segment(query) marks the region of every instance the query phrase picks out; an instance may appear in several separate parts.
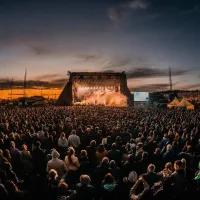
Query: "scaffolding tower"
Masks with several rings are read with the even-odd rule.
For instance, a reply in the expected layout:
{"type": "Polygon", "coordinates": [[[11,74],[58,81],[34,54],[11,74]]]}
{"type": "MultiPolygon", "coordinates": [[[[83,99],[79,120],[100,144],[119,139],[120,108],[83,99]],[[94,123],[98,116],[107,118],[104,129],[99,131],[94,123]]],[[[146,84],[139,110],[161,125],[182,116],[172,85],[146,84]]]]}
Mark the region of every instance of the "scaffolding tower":
{"type": "Polygon", "coordinates": [[[169,81],[170,91],[172,91],[172,79],[171,68],[169,68],[169,81]]]}
{"type": "Polygon", "coordinates": [[[27,86],[27,69],[25,69],[24,83],[24,90],[23,97],[26,98],[27,96],[26,90],[27,86]]]}

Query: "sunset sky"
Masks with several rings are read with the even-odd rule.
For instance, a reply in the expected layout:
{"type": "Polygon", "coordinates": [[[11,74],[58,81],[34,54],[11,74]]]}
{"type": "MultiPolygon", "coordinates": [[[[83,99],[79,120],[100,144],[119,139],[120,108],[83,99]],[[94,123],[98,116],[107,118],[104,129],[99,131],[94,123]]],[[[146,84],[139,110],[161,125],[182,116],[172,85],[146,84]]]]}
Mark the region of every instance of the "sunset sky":
{"type": "MultiPolygon", "coordinates": [[[[14,87],[18,88],[15,92],[20,94],[19,88],[23,87],[23,81],[25,68],[27,68],[28,89],[44,87],[47,93],[52,93],[53,88],[57,88],[58,94],[66,83],[67,78],[67,71],[114,71],[119,72],[126,71],[128,79],[128,84],[131,91],[148,91],[165,90],[169,89],[168,67],[172,68],[173,82],[173,89],[200,89],[200,4],[199,0],[81,0],[0,0],[0,84],[1,92],[0,96],[6,96],[8,92],[9,84],[12,78],[14,79],[14,87]]],[[[40,93],[40,90],[32,91],[30,94],[40,93]]]]}

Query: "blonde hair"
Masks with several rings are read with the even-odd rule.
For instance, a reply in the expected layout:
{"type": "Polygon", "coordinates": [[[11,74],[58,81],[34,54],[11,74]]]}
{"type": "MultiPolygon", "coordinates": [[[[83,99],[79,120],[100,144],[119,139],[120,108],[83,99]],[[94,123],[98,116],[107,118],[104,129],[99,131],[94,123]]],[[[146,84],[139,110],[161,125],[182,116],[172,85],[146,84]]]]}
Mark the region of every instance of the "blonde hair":
{"type": "Polygon", "coordinates": [[[56,179],[58,176],[58,174],[56,170],[52,169],[51,169],[48,174],[49,178],[52,179],[56,179]]]}
{"type": "Polygon", "coordinates": [[[165,169],[169,169],[172,170],[173,168],[173,164],[170,162],[169,162],[165,164],[165,169]]]}
{"type": "Polygon", "coordinates": [[[186,161],[183,157],[183,159],[181,159],[181,161],[183,165],[182,167],[185,169],[186,167],[186,161]]]}
{"type": "Polygon", "coordinates": [[[87,156],[87,151],[85,150],[81,150],[81,151],[80,155],[83,156],[87,156]]]}

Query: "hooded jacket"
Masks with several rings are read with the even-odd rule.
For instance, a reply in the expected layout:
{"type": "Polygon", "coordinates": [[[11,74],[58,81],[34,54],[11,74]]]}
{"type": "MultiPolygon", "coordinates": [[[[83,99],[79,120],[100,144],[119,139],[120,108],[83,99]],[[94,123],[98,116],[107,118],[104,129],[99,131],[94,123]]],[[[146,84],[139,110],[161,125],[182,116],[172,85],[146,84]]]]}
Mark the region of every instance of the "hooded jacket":
{"type": "Polygon", "coordinates": [[[57,151],[52,151],[51,155],[52,157],[52,158],[47,164],[47,172],[48,172],[52,169],[56,170],[57,171],[59,176],[63,176],[65,173],[66,171],[67,173],[67,167],[64,162],[63,160],[59,159],[60,155],[57,151]]]}

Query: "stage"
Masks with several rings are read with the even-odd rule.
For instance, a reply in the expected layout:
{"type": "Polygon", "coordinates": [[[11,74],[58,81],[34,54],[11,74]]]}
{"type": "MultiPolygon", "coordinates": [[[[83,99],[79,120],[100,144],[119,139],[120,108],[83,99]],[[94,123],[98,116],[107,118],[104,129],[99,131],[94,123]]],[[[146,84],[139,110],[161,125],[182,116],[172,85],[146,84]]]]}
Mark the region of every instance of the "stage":
{"type": "Polygon", "coordinates": [[[115,106],[119,106],[123,107],[128,105],[132,99],[131,94],[127,86],[127,81],[125,72],[119,73],[114,73],[92,72],[69,72],[70,77],[67,84],[63,90],[56,104],[59,105],[96,105],[115,106]]]}

